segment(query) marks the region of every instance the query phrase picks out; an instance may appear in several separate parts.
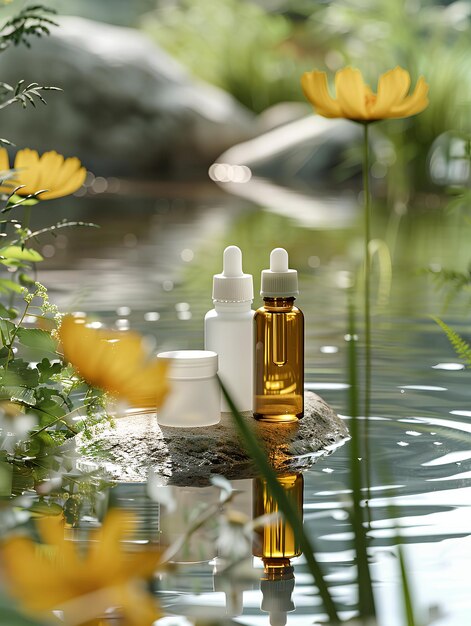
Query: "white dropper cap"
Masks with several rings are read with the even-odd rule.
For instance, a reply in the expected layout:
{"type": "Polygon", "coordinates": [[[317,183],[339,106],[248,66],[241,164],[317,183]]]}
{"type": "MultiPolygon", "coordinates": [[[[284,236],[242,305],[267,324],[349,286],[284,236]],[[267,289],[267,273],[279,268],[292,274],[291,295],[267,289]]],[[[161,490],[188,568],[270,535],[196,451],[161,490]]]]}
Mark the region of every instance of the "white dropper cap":
{"type": "Polygon", "coordinates": [[[243,273],[242,264],[242,251],[236,246],[232,245],[227,247],[224,251],[223,258],[223,270],[222,274],[216,274],[213,278],[213,290],[212,295],[213,301],[226,302],[250,302],[254,299],[253,288],[253,282],[252,275],[243,273]]]}
{"type": "Polygon", "coordinates": [[[261,281],[261,289],[260,293],[262,297],[294,297],[299,295],[297,270],[289,269],[288,258],[288,254],[286,250],[282,248],[274,248],[270,255],[270,270],[262,270],[261,281]]]}

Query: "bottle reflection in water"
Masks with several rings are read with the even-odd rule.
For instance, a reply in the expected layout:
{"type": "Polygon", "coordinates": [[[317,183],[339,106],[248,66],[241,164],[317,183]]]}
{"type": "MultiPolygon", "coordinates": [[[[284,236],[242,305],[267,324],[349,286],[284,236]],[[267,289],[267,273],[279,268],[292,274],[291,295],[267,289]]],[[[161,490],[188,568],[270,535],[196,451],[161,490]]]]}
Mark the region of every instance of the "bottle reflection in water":
{"type": "MultiPolygon", "coordinates": [[[[264,560],[281,558],[286,559],[294,558],[300,555],[301,551],[294,534],[292,527],[286,523],[282,515],[273,520],[257,531],[254,543],[254,555],[264,560]]],[[[254,518],[279,512],[278,504],[271,494],[265,481],[257,478],[254,482],[254,518]]],[[[279,476],[278,481],[295,507],[302,520],[303,494],[303,474],[291,474],[284,476],[279,476]]]]}
{"type": "MultiPolygon", "coordinates": [[[[285,626],[287,619],[287,613],[296,609],[291,598],[295,583],[294,572],[290,559],[301,556],[301,550],[290,525],[285,522],[284,518],[280,515],[257,531],[253,547],[253,554],[263,560],[264,570],[261,580],[262,601],[261,610],[269,613],[271,626],[285,626]]],[[[253,493],[254,503],[254,517],[279,513],[278,503],[270,494],[266,482],[261,479],[255,479],[253,493]]],[[[285,476],[279,476],[278,481],[296,509],[301,519],[303,512],[303,474],[290,474],[285,476]]]]}
{"type": "Polygon", "coordinates": [[[280,559],[275,563],[264,563],[264,572],[262,576],[260,585],[262,594],[261,610],[269,613],[270,626],[285,626],[287,619],[287,613],[291,612],[295,610],[295,606],[291,596],[295,586],[294,569],[290,564],[289,559],[280,559]]]}
{"type": "MultiPolygon", "coordinates": [[[[170,546],[176,544],[184,536],[195,521],[210,507],[218,503],[220,493],[218,489],[213,486],[201,487],[190,487],[172,486],[175,503],[175,510],[171,512],[167,510],[161,512],[161,520],[160,525],[162,546],[170,546]]],[[[215,543],[207,528],[207,524],[194,531],[182,544],[180,549],[172,556],[171,561],[176,563],[187,564],[208,562],[217,556],[215,543]]]]}

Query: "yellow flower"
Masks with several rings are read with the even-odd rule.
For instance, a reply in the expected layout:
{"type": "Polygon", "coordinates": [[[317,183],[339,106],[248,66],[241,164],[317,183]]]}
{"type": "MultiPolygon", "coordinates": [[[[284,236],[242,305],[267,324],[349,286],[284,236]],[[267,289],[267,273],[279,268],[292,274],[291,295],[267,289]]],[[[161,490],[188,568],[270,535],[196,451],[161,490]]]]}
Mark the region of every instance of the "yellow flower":
{"type": "MultiPolygon", "coordinates": [[[[17,186],[24,186],[16,191],[17,195],[26,196],[42,190],[47,190],[38,196],[39,200],[53,199],[71,194],[81,187],[85,180],[86,172],[79,159],[75,157],[66,159],[55,151],[47,152],[40,157],[36,151],[28,149],[18,150],[15,158],[14,167],[16,171],[12,178],[7,179],[0,188],[0,193],[11,193],[17,186]]],[[[0,171],[6,171],[10,169],[7,151],[3,147],[0,151],[0,171]]]]}
{"type": "Polygon", "coordinates": [[[166,375],[167,365],[157,360],[149,361],[144,349],[142,337],[135,333],[112,332],[104,330],[98,330],[87,327],[85,318],[77,318],[68,316],[63,319],[59,332],[59,338],[62,345],[65,358],[72,364],[80,375],[91,385],[102,389],[128,402],[133,406],[154,409],[161,405],[168,390],[166,375]]]}
{"type": "Polygon", "coordinates": [[[148,549],[142,551],[124,552],[121,541],[135,527],[135,520],[126,512],[114,508],[107,516],[101,529],[94,531],[85,554],[81,546],[64,538],[64,523],[60,516],[41,518],[37,522],[44,544],[38,544],[25,536],[17,536],[7,539],[0,548],[6,573],[5,580],[10,592],[21,604],[26,611],[40,618],[51,617],[51,610],[64,611],[64,622],[77,625],[87,623],[104,615],[107,609],[117,608],[123,620],[119,623],[128,626],[149,626],[160,616],[155,599],[145,589],[143,581],[151,578],[160,562],[160,551],[148,549]]]}
{"type": "Polygon", "coordinates": [[[304,94],[314,107],[317,113],[327,118],[344,118],[362,122],[367,122],[390,118],[401,118],[417,114],[424,110],[428,104],[427,94],[429,88],[423,77],[419,78],[412,94],[408,95],[410,84],[410,74],[399,66],[379,76],[377,94],[373,93],[369,86],[364,83],[360,70],[349,67],[338,70],[335,77],[336,99],[332,98],[329,91],[325,72],[317,71],[306,72],[302,75],[301,82],[304,94]]]}

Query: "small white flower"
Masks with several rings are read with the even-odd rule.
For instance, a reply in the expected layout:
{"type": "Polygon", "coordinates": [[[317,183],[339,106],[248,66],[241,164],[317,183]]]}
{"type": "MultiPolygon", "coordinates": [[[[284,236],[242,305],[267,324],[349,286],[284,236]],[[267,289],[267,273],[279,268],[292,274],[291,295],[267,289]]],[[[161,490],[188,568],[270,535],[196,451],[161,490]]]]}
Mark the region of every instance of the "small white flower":
{"type": "Polygon", "coordinates": [[[147,492],[150,498],[154,501],[165,507],[168,513],[174,513],[177,507],[177,503],[174,492],[174,489],[170,486],[163,484],[162,478],[155,474],[150,474],[147,483],[147,492]]]}
{"type": "Polygon", "coordinates": [[[230,510],[220,517],[219,521],[218,536],[216,542],[216,546],[220,557],[231,560],[239,560],[252,554],[252,532],[250,519],[240,511],[230,510]]]}
{"type": "Polygon", "coordinates": [[[33,429],[37,422],[37,420],[35,416],[31,414],[24,414],[20,412],[13,414],[11,411],[2,409],[0,413],[0,448],[12,453],[17,443],[26,439],[29,432],[33,429]]]}
{"type": "Polygon", "coordinates": [[[221,490],[220,498],[220,502],[224,502],[230,499],[233,493],[233,488],[229,480],[224,477],[220,475],[214,475],[210,477],[210,482],[216,487],[221,490]]]}

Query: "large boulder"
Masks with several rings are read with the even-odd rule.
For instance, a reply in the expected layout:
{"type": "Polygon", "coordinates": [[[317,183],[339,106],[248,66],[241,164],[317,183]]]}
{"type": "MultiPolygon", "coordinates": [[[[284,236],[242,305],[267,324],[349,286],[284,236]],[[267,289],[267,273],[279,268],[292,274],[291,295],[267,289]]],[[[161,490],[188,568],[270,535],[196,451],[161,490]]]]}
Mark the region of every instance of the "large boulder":
{"type": "Polygon", "coordinates": [[[14,84],[20,79],[63,88],[64,94],[46,93],[48,105],[24,112],[17,104],[2,110],[0,116],[1,136],[5,136],[19,146],[27,146],[42,151],[54,149],[67,155],[77,155],[95,174],[174,176],[204,173],[216,157],[229,147],[252,136],[254,127],[254,116],[225,92],[192,78],[176,61],[137,31],[74,17],[63,17],[50,36],[34,42],[31,51],[24,47],[12,48],[0,55],[0,80],[14,84]]]}
{"type": "MultiPolygon", "coordinates": [[[[362,133],[360,126],[344,119],[327,119],[312,113],[306,116],[298,117],[303,109],[297,105],[293,106],[285,104],[264,112],[260,118],[261,133],[254,138],[231,147],[217,158],[217,162],[231,166],[246,166],[254,178],[275,181],[279,184],[300,190],[326,188],[331,189],[334,184],[338,188],[339,165],[345,161],[348,152],[353,147],[361,145],[362,133]]],[[[354,168],[350,168],[345,178],[348,182],[347,187],[351,186],[351,179],[361,174],[361,160],[357,160],[354,168]]]]}

